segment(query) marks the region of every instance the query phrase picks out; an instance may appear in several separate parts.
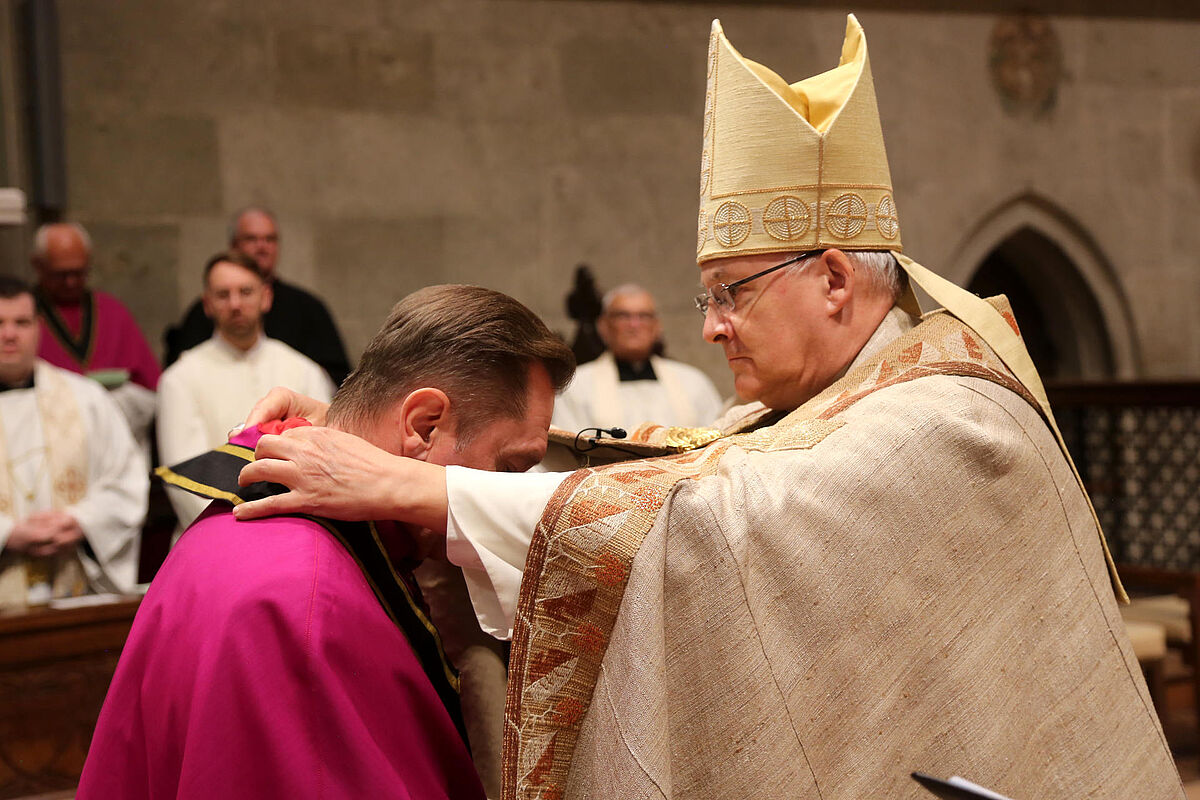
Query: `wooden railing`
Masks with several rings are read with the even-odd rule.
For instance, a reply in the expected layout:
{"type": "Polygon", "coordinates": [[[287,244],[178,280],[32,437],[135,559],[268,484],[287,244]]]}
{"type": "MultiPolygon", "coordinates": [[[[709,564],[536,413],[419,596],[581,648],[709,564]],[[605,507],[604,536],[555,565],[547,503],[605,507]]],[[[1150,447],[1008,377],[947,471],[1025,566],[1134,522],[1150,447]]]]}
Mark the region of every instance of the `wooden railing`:
{"type": "Polygon", "coordinates": [[[11,798],[75,788],[78,781],[100,708],[140,600],[132,598],[109,603],[66,610],[37,608],[17,613],[0,613],[0,798],[11,798]]]}

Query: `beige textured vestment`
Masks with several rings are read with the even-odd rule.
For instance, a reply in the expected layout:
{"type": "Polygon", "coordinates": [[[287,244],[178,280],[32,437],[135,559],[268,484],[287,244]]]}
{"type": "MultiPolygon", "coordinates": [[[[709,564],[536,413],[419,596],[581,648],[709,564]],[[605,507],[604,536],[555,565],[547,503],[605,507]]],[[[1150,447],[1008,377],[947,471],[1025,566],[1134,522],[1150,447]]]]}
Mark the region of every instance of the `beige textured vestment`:
{"type": "Polygon", "coordinates": [[[1184,798],[1181,784],[1117,610],[1120,589],[1092,510],[1062,444],[1041,384],[1005,301],[981,301],[900,254],[901,236],[863,29],[850,17],[838,66],[792,84],[735,51],[715,21],[709,45],[696,260],[833,248],[892,252],[906,275],[945,308],[910,327],[916,297],[908,290],[840,379],[786,417],[758,406],[716,431],[647,427],[600,450],[674,454],[580,470],[560,484],[532,537],[516,609],[505,723],[504,796],[507,800],[646,800],[929,798],[909,774],[958,775],[1016,800],[1051,798],[1184,798]]]}
{"type": "Polygon", "coordinates": [[[841,380],[778,423],[670,456],[581,470],[564,482],[542,519],[529,551],[514,632],[506,726],[505,798],[927,798],[908,773],[958,774],[1013,798],[1181,798],[1179,779],[1123,628],[1098,531],[1084,495],[1033,398],[969,328],[939,311],[868,358],[860,356],[841,380]]]}

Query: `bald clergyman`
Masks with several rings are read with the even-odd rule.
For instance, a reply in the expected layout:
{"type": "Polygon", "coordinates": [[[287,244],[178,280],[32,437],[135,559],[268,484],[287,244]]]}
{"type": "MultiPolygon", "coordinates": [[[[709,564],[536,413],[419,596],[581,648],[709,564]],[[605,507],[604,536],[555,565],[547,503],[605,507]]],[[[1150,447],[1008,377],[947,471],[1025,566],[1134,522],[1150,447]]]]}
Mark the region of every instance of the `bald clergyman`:
{"type": "MultiPolygon", "coordinates": [[[[1068,456],[1006,300],[975,298],[905,257],[863,31],[851,16],[837,67],[793,84],[737,53],[715,22],[709,49],[698,254],[705,339],[722,346],[741,396],[757,402],[731,411],[715,430],[640,429],[631,438],[671,454],[558,475],[486,475],[372,454],[341,455],[338,432],[312,428],[262,440],[241,480],[281,480],[293,491],[238,510],[244,516],[296,508],[401,519],[446,532],[448,557],[464,569],[481,622],[512,639],[504,760],[504,798],[804,798],[925,797],[910,772],[959,775],[1009,797],[1183,798],[1181,784],[1117,609],[1122,592],[1093,512],[1068,456]],[[945,309],[920,317],[908,281],[916,282],[945,309]],[[372,480],[355,484],[366,457],[372,480]]],[[[277,394],[257,409],[260,417],[307,404],[277,394]]]]}

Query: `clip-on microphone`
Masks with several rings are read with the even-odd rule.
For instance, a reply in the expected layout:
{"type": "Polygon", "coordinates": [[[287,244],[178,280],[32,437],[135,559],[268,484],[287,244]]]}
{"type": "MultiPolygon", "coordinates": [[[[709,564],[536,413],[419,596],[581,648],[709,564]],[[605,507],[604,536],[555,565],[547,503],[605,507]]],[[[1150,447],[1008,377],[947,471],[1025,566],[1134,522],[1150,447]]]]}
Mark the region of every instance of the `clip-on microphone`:
{"type": "Polygon", "coordinates": [[[581,429],[577,434],[574,443],[574,448],[579,452],[585,452],[595,447],[605,433],[615,439],[624,439],[627,435],[627,431],[619,427],[606,428],[594,427],[581,429]],[[585,437],[585,441],[589,445],[585,448],[580,445],[580,438],[590,431],[595,431],[597,435],[585,437]]]}

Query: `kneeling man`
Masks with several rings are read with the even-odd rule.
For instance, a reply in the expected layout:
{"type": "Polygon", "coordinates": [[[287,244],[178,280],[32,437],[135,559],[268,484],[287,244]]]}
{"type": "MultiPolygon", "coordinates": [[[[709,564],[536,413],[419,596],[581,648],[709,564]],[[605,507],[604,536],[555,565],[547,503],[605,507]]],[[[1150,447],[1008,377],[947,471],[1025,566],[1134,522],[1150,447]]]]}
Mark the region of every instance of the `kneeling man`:
{"type": "MultiPolygon", "coordinates": [[[[167,481],[215,500],[174,548],[142,604],[101,713],[78,793],[78,798],[361,797],[471,798],[484,796],[463,741],[455,673],[449,665],[409,569],[422,555],[414,551],[412,532],[388,522],[341,523],[312,517],[273,517],[247,524],[233,520],[232,506],[284,489],[276,484],[236,485],[239,468],[251,459],[260,431],[250,427],[217,450],[161,472],[167,481]]],[[[522,472],[543,458],[554,395],[574,373],[572,353],[531,311],[505,295],[476,287],[440,286],[419,291],[399,303],[333,401],[326,422],[393,453],[437,464],[522,472]]],[[[363,491],[378,491],[376,476],[363,471],[363,491]]]]}

